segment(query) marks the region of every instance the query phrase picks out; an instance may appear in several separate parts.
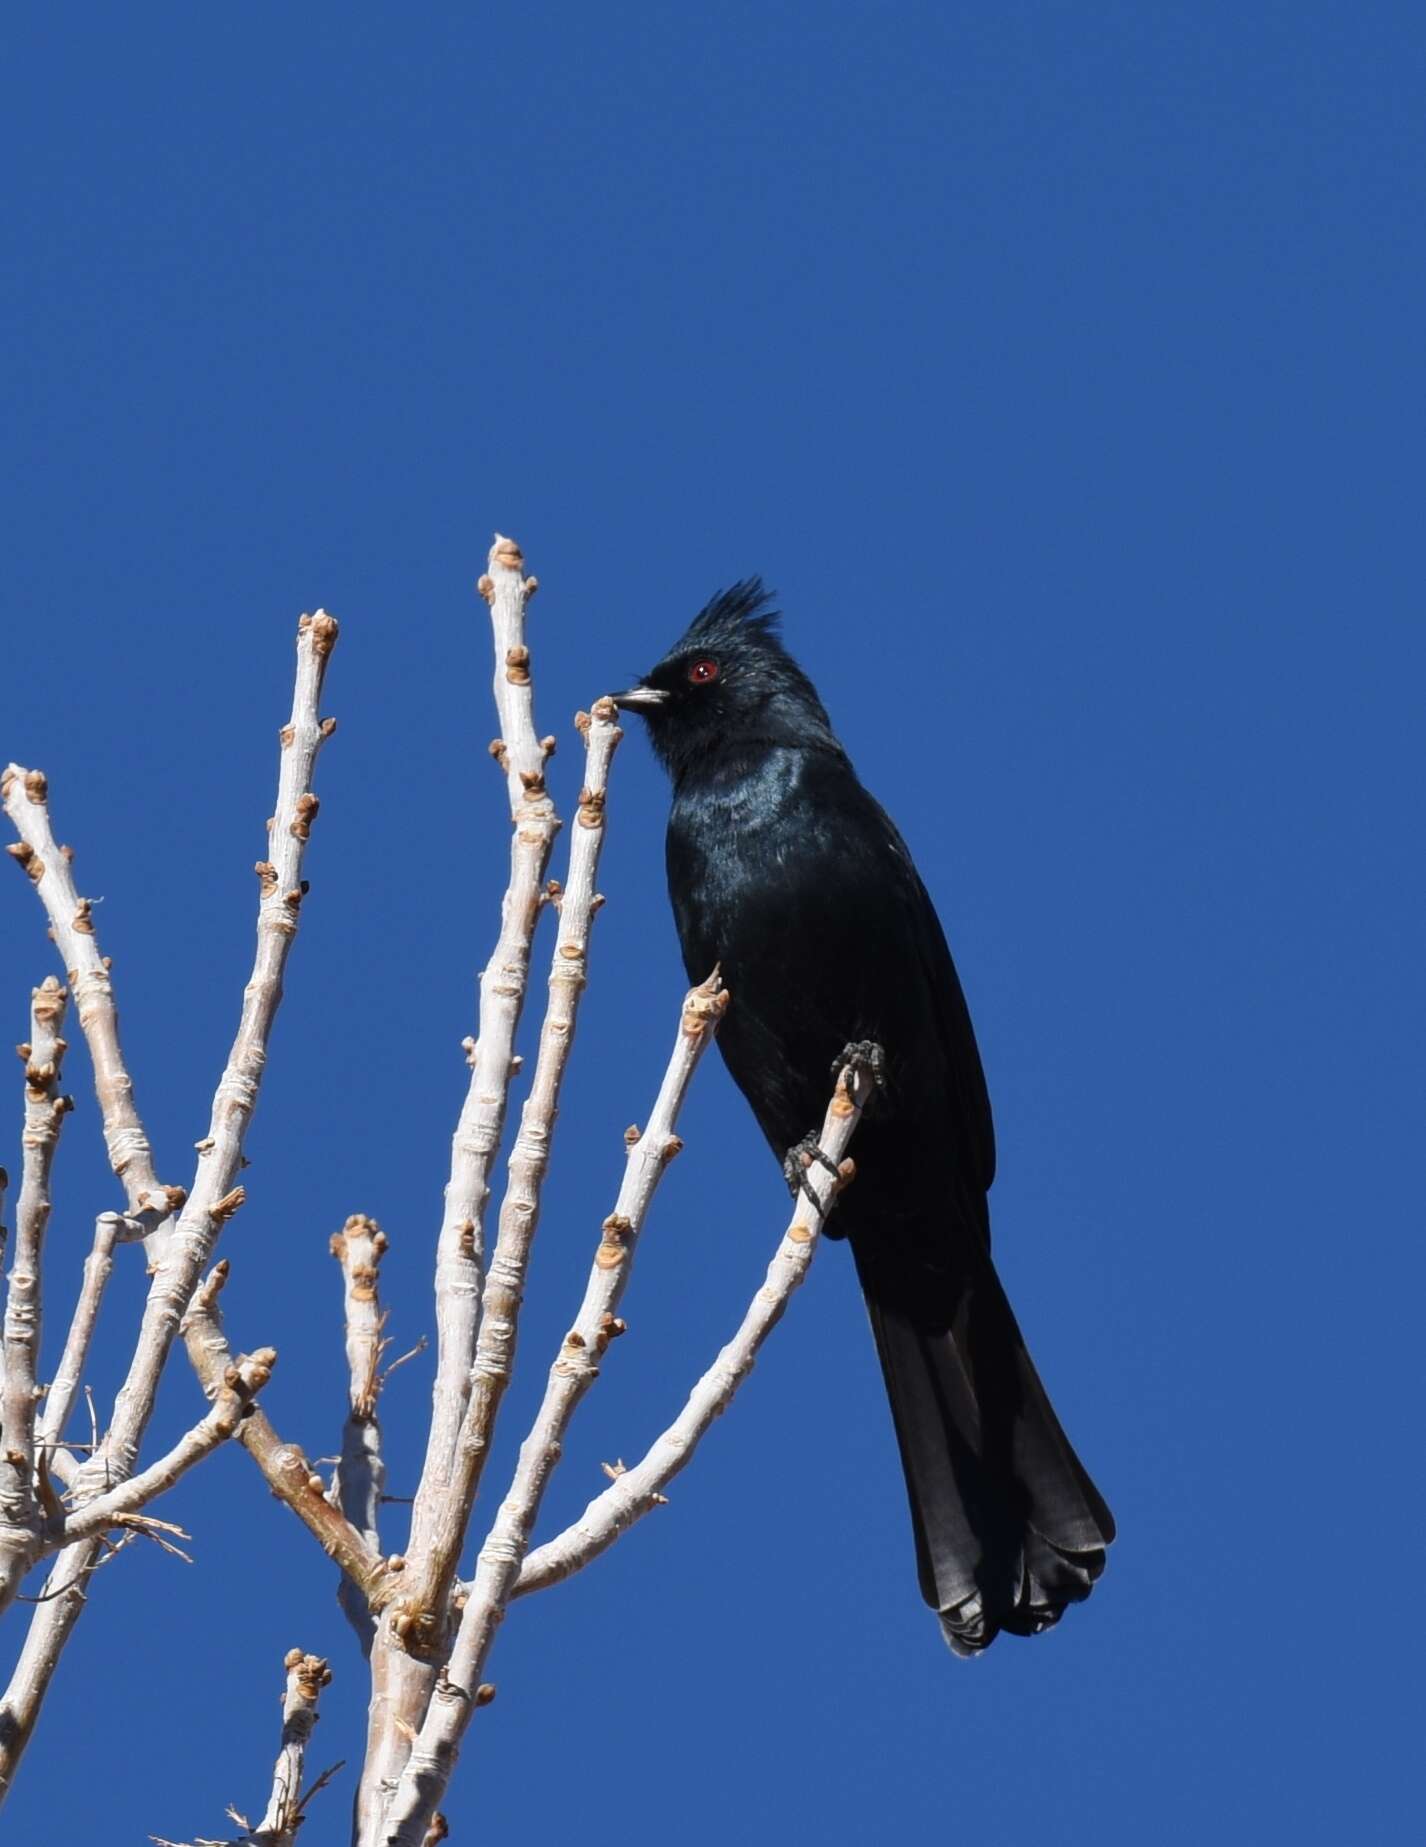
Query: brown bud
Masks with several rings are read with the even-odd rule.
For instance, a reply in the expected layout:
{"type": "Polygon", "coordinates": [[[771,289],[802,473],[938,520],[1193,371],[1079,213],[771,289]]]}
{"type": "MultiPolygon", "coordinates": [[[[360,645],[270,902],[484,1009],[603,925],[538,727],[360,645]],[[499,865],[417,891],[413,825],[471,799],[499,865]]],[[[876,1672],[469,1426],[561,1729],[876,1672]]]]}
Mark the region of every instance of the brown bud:
{"type": "Polygon", "coordinates": [[[303,620],[299,627],[309,633],[315,653],[322,659],[329,657],[338,639],[339,626],[335,618],[320,609],[316,614],[303,620]]]}
{"type": "Polygon", "coordinates": [[[316,817],[320,807],[320,799],[312,792],[305,792],[297,797],[295,818],[290,825],[289,831],[293,837],[305,841],[310,837],[311,824],[316,817]]]}
{"type": "Polygon", "coordinates": [[[246,1193],[242,1186],[237,1186],[214,1203],[210,1208],[210,1216],[215,1222],[222,1224],[232,1217],[245,1203],[246,1193]]]}

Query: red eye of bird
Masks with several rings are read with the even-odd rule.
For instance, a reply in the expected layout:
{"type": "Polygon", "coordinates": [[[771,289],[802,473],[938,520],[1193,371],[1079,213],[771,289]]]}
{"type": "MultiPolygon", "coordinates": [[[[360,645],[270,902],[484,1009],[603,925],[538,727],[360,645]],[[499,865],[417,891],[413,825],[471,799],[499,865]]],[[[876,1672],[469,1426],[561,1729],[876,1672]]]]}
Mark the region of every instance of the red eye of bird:
{"type": "Polygon", "coordinates": [[[707,684],[715,680],[719,673],[719,664],[715,659],[705,657],[697,660],[690,665],[687,671],[687,677],[690,682],[696,684],[707,684]]]}

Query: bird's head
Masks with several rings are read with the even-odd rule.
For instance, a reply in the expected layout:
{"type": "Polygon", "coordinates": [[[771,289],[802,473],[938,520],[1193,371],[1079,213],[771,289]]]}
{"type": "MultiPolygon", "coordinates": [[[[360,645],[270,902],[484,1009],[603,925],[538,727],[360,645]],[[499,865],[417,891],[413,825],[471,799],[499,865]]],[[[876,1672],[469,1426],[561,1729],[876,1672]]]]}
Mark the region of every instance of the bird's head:
{"type": "Polygon", "coordinates": [[[823,707],[809,679],[784,648],[777,632],[780,618],[759,578],[743,580],[713,598],[659,663],[636,686],[613,696],[620,706],[638,712],[647,722],[651,743],[676,782],[700,765],[717,766],[734,759],[754,759],[766,750],[781,745],[840,750],[823,707]]]}

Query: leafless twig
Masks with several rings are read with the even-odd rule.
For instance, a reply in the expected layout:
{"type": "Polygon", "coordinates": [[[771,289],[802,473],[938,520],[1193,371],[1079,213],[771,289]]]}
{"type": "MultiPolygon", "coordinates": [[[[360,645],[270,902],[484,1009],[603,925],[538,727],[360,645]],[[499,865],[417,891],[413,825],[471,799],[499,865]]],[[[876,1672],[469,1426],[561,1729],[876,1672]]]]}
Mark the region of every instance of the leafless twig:
{"type": "Polygon", "coordinates": [[[9,1605],[36,1556],[41,1520],[35,1468],[35,1421],[38,1396],[37,1361],[41,1329],[43,1247],[50,1210],[50,1175],[60,1127],[71,1102],[59,1092],[60,1066],[66,1046],[61,1034],[68,996],[51,975],[32,993],[30,1041],[19,1048],[26,1065],[22,1176],[17,1205],[17,1231],[4,1315],[4,1390],[0,1405],[3,1441],[0,1445],[0,1612],[9,1605]]]}
{"type": "MultiPolygon", "coordinates": [[[[341,1456],[329,1499],[333,1499],[375,1555],[379,1550],[379,1515],[386,1479],[377,1404],[382,1381],[381,1360],[388,1344],[384,1336],[385,1316],[381,1309],[378,1290],[379,1265],[389,1242],[376,1221],[362,1214],[349,1216],[341,1232],[334,1233],[329,1245],[343,1272],[346,1345],[349,1373],[348,1413],[344,1426],[341,1456]]],[[[367,1651],[370,1646],[372,1619],[367,1599],[345,1574],[339,1587],[339,1601],[367,1651]]]]}
{"type": "Polygon", "coordinates": [[[456,1448],[468,1398],[481,1312],[484,1214],[490,1168],[500,1143],[510,1080],[515,1064],[514,1041],[528,982],[530,953],[551,848],[560,823],[545,781],[545,764],[555,740],[540,740],[534,723],[530,655],[525,639],[525,608],[536,580],[523,577],[524,558],[517,543],[497,535],[489,556],[489,572],[477,586],[490,604],[495,652],[494,695],[503,735],[490,746],[506,777],[513,828],[510,881],[503,903],[501,935],[480,980],[479,1036],[471,1052],[472,1075],[455,1133],[436,1268],[437,1358],[427,1450],[414,1501],[408,1555],[418,1560],[429,1558],[449,1495],[456,1448]]]}
{"type": "Polygon", "coordinates": [[[577,720],[586,747],[586,765],[549,977],[549,996],[532,1084],[509,1160],[509,1180],[500,1213],[498,1241],[487,1276],[469,1399],[458,1437],[451,1480],[440,1507],[428,1556],[409,1561],[419,1573],[405,1593],[434,1631],[446,1608],[499,1407],[511,1374],[527,1266],[539,1217],[542,1183],[549,1163],[561,1087],[574,1035],[580,998],[586,982],[591,925],[601,901],[595,888],[604,831],[608,769],[621,735],[613,702],[603,698],[577,720]]]}
{"type": "Polygon", "coordinates": [[[674,1133],[681,1104],[703,1051],[714,1035],[729,998],[716,973],[686,996],[673,1052],[645,1132],[628,1146],[626,1173],[614,1210],[605,1220],[581,1307],[550,1371],[543,1401],[520,1451],[514,1477],[480,1553],[474,1582],[461,1616],[449,1662],[436,1687],[387,1815],[383,1840],[390,1847],[418,1847],[453,1769],[460,1741],[478,1696],[477,1682],[524,1557],[546,1485],[558,1459],[563,1436],[577,1404],[595,1378],[608,1343],[625,1329],[615,1312],[628,1279],[639,1234],[659,1179],[682,1145],[674,1133]]]}
{"type": "Polygon", "coordinates": [[[64,1442],[64,1432],[72,1405],[84,1373],[103,1295],[113,1268],[113,1254],[127,1223],[119,1213],[101,1212],[96,1221],[91,1251],[84,1264],[81,1285],[59,1364],[48,1389],[37,1429],[37,1441],[49,1457],[49,1465],[67,1476],[72,1470],[72,1459],[56,1447],[64,1442]]]}
{"type": "Polygon", "coordinates": [[[318,1698],[332,1678],[327,1660],[293,1647],[284,1658],[286,1674],[281,1745],[274,1770],[272,1788],[263,1817],[255,1826],[231,1807],[228,1812],[244,1832],[237,1838],[224,1841],[203,1840],[181,1845],[153,1835],[149,1837],[156,1847],[293,1847],[310,1801],[342,1767],[340,1762],[326,1769],[303,1791],[306,1752],[318,1717],[318,1698]]]}
{"type": "MultiPolygon", "coordinates": [[[[662,1490],[691,1460],[700,1441],[751,1371],[758,1353],[809,1270],[833,1195],[816,1207],[800,1193],[792,1218],[768,1269],[765,1281],[752,1300],[737,1331],[692,1390],[681,1413],[635,1466],[611,1472],[611,1485],[594,1499],[575,1523],[527,1556],[511,1596],[518,1597],[566,1579],[610,1547],[626,1530],[665,1499],[662,1490]]],[[[823,1152],[838,1167],[842,1186],[855,1174],[851,1160],[842,1158],[865,1103],[870,1080],[863,1074],[854,1074],[849,1085],[845,1071],[830,1103],[818,1141],[823,1152]]]]}

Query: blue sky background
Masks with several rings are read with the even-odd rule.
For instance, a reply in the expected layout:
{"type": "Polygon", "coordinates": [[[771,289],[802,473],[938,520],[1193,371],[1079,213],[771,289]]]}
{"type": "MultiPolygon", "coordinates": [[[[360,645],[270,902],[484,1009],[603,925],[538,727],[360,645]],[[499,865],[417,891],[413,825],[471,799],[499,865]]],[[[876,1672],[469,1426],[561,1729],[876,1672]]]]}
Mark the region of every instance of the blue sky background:
{"type": "MultiPolygon", "coordinates": [[[[1422,16],[1368,3],[870,5],[808,6],[49,10],[8,21],[4,448],[8,594],[0,751],[44,768],[119,981],[126,1044],[164,1173],[183,1178],[237,1016],[298,611],[325,604],[342,618],[307,906],[250,1150],[249,1205],[227,1234],[233,1338],[282,1350],[267,1406],[316,1455],[336,1446],[343,1402],[338,1276],[325,1244],[349,1211],[374,1212],[393,1239],[384,1285],[399,1343],[429,1328],[429,1266],[478,970],[493,942],[506,850],[478,575],[494,527],[518,535],[544,585],[532,617],[540,723],[564,739],[556,788],[567,813],[578,780],[572,711],[654,660],[714,587],[762,571],[864,777],[899,818],[941,908],[977,1018],[1002,1144],[994,1211],[1001,1267],[1068,1429],[1117,1510],[1122,1536],[1094,1601],[1047,1637],[954,1663],[918,1599],[891,1433],[845,1249],[829,1249],[740,1400],[662,1511],[584,1577],[512,1612],[449,1807],[456,1839],[628,1841],[1321,1841],[1406,1839],[1418,1700],[1421,903],[1422,16]]],[[[303,1839],[342,1840],[366,1693],[325,1562],[236,1450],[209,1463],[165,1509],[194,1530],[197,1567],[134,1551],[101,1576],[5,1823],[13,1839],[217,1835],[225,1801],[258,1810],[276,1738],[281,1653],[295,1642],[333,1658],[314,1761],[350,1760],[303,1839]]],[[[683,986],[661,880],[665,789],[640,736],[617,761],[593,971],[492,1493],[498,1489],[618,1182],[625,1122],[646,1117],[683,986]]],[[[632,1329],[577,1422],[541,1531],[552,1532],[668,1419],[754,1289],[787,1210],[776,1169],[721,1068],[705,1070],[626,1305],[632,1329]]],[[[50,1248],[56,1305],[113,1188],[78,1048],[50,1248]]],[[[19,874],[0,890],[0,996],[14,1040],[51,950],[19,874]]],[[[394,1492],[411,1492],[430,1360],[400,1372],[385,1403],[394,1492]]],[[[166,1385],[159,1438],[193,1421],[198,1393],[181,1361],[166,1385]]],[[[106,1312],[115,1342],[133,1325],[143,1280],[127,1265],[106,1312]]],[[[110,1343],[94,1371],[103,1398],[125,1347],[110,1343]]],[[[18,1168],[19,1070],[3,1154],[18,1168]]]]}

